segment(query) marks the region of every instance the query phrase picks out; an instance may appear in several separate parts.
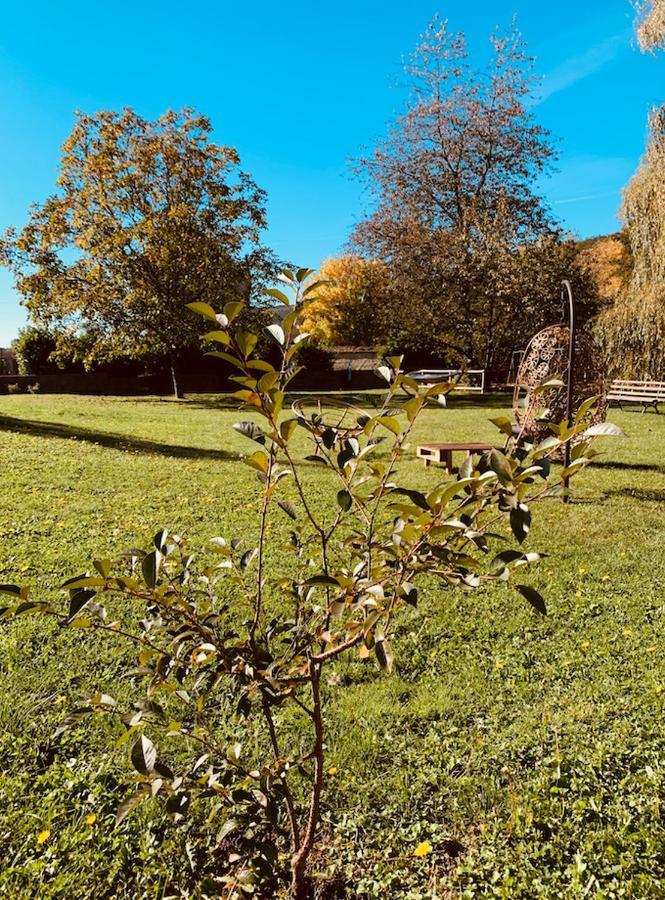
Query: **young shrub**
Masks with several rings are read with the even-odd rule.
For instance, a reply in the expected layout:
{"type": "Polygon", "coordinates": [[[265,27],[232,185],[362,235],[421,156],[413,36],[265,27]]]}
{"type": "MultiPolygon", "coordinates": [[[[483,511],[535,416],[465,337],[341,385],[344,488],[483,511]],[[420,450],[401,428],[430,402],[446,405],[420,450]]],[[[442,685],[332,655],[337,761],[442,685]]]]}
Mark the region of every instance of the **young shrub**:
{"type": "MultiPolygon", "coordinates": [[[[183,539],[161,529],[146,549],[129,551],[117,560],[97,559],[91,569],[67,581],[68,608],[31,600],[16,587],[0,587],[12,600],[5,616],[39,611],[82,633],[101,631],[136,648],[136,664],[130,673],[138,691],[135,704],[127,709],[105,691],[89,697],[72,709],[60,727],[61,732],[102,711],[118,719],[133,771],[130,790],[117,811],[118,823],[137,805],[154,797],[175,820],[204,815],[217,846],[205,889],[227,897],[288,895],[295,900],[314,896],[309,863],[319,835],[326,771],[327,683],[341,657],[352,655],[390,673],[395,666],[392,633],[398,619],[408,628],[422,578],[437,579],[443,591],[471,591],[493,582],[498,590],[543,554],[521,549],[530,529],[532,503],[561,492],[561,479],[580,470],[592,458],[591,439],[577,442],[570,470],[551,475],[549,458],[586,428],[582,423],[560,423],[540,446],[512,439],[509,419],[495,420],[511,443],[510,452],[490,451],[476,465],[469,459],[455,481],[445,477],[427,493],[400,481],[399,462],[422,408],[442,401],[452,384],[423,388],[402,372],[400,358],[390,357],[378,370],[387,387],[381,406],[349,425],[321,427],[321,416],[291,415],[285,408],[285,392],[296,371],[292,363],[305,336],[299,329],[302,301],[316,295],[317,283],[310,269],[282,274],[283,288],[270,293],[290,308],[281,323],[266,328],[280,355],[277,367],[257,355],[258,334],[236,327],[242,304],[230,301],[220,314],[201,301],[189,306],[211,324],[204,338],[220,347],[211,353],[236,368],[237,399],[253,416],[234,426],[253,445],[243,463],[255,471],[261,498],[256,533],[212,538],[215,563],[198,563],[183,539]],[[321,516],[304,475],[311,465],[325,469],[334,483],[329,508],[321,516]],[[267,553],[275,535],[268,527],[273,512],[287,523],[288,551],[267,553]],[[312,449],[304,457],[294,446],[305,439],[312,449]]],[[[528,584],[516,583],[516,590],[539,613],[546,613],[543,598],[528,584]]]]}

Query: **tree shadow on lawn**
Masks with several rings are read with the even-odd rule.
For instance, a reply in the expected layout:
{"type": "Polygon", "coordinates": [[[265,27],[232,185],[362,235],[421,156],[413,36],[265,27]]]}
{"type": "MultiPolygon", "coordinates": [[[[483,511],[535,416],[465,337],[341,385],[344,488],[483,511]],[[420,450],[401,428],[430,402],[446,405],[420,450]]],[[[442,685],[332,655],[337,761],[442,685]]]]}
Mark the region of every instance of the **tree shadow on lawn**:
{"type": "Polygon", "coordinates": [[[81,427],[50,422],[27,420],[4,415],[0,415],[0,430],[35,436],[66,439],[82,441],[117,450],[142,454],[154,454],[177,458],[194,459],[238,460],[239,455],[222,450],[168,444],[117,434],[97,431],[81,427]]]}
{"type": "Polygon", "coordinates": [[[661,503],[665,502],[665,489],[651,489],[629,488],[621,488],[604,492],[606,497],[615,496],[620,497],[624,497],[643,502],[661,503]]]}
{"type": "Polygon", "coordinates": [[[654,472],[662,474],[665,474],[665,466],[656,464],[623,462],[617,461],[606,460],[604,461],[594,461],[592,465],[595,468],[605,468],[623,470],[621,469],[636,471],[654,472]]]}

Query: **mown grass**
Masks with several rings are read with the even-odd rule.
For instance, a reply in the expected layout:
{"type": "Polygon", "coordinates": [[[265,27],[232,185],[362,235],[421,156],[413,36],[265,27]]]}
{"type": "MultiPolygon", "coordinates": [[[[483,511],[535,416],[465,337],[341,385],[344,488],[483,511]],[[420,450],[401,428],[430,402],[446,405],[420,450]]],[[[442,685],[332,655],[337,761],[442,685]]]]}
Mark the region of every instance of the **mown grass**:
{"type": "MultiPolygon", "coordinates": [[[[546,595],[550,615],[539,619],[514,592],[500,587],[465,595],[433,589],[423,595],[419,611],[403,619],[396,644],[397,674],[384,677],[371,663],[343,662],[326,694],[332,714],[327,749],[336,774],[329,777],[326,810],[326,845],[320,868],[342,875],[353,897],[665,897],[663,736],[665,580],[665,416],[613,411],[611,418],[625,429],[626,439],[604,442],[605,457],[576,480],[574,504],[547,501],[538,507],[528,546],[551,554],[529,579],[546,595]],[[412,850],[423,839],[432,842],[433,854],[417,859],[412,850]]],[[[249,544],[256,530],[258,486],[251,471],[237,462],[249,445],[230,428],[239,417],[225,398],[194,397],[183,403],[145,399],[21,396],[0,398],[0,581],[31,583],[35,595],[53,595],[60,581],[85,569],[93,557],[111,556],[128,546],[145,545],[160,525],[185,535],[196,545],[215,535],[240,536],[249,544]]],[[[112,830],[127,750],[113,750],[116,730],[103,719],[56,742],[50,736],[63,711],[87,687],[127,691],[127,658],[120,648],[27,618],[0,631],[0,897],[154,897],[187,895],[195,849],[187,849],[183,828],[149,819],[146,810],[112,830]]],[[[489,418],[503,400],[492,397],[480,407],[453,400],[448,410],[426,412],[413,441],[421,439],[495,439],[489,418]]],[[[306,463],[306,478],[323,510],[333,490],[326,473],[306,463]]],[[[422,488],[443,476],[410,458],[402,463],[411,485],[422,488]]],[[[284,518],[275,517],[269,566],[280,563],[284,518]]]]}

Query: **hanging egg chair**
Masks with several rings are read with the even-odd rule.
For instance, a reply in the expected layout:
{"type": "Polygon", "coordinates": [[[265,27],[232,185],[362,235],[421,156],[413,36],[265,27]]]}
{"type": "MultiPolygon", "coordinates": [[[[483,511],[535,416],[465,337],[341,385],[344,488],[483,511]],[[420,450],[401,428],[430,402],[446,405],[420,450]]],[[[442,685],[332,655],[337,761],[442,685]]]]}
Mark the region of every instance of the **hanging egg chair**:
{"type": "MultiPolygon", "coordinates": [[[[548,426],[547,422],[562,423],[567,417],[567,399],[569,339],[570,333],[568,326],[560,324],[545,328],[532,338],[523,355],[516,378],[513,396],[513,411],[519,430],[530,442],[537,443],[553,433],[548,426]],[[543,390],[537,390],[544,382],[558,380],[564,384],[543,390]]],[[[584,420],[588,427],[605,421],[608,406],[605,373],[600,352],[589,330],[580,330],[575,337],[572,395],[574,416],[585,400],[594,396],[598,400],[585,415],[584,420]]],[[[580,435],[574,443],[582,440],[580,435]]]]}

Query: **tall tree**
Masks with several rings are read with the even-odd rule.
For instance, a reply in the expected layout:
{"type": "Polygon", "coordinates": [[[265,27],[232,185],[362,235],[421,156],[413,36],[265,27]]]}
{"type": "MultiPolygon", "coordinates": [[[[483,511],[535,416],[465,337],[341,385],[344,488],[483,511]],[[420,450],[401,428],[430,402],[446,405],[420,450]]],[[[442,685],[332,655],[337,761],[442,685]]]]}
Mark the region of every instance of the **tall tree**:
{"type": "MultiPolygon", "coordinates": [[[[615,302],[600,318],[598,332],[606,351],[609,366],[613,374],[641,378],[665,379],[665,106],[651,110],[646,152],[637,171],[624,191],[621,215],[633,262],[631,273],[626,285],[617,295],[615,302]]],[[[665,0],[652,0],[638,5],[642,16],[638,24],[638,35],[643,51],[665,49],[665,0]]]]}
{"type": "MultiPolygon", "coordinates": [[[[500,347],[492,336],[512,329],[506,340],[520,342],[540,323],[524,320],[532,311],[532,304],[512,303],[508,295],[516,270],[530,259],[527,249],[558,241],[557,233],[536,187],[538,177],[547,170],[555,155],[547,132],[533,120],[529,100],[535,87],[533,65],[515,28],[506,36],[491,36],[492,56],[486,71],[471,66],[464,35],[449,32],[446,23],[436,18],[429,27],[406,68],[413,90],[406,110],[372,154],[360,160],[357,169],[369,185],[374,201],[374,211],[357,227],[352,241],[359,250],[386,261],[392,269],[398,300],[396,325],[404,331],[403,337],[442,353],[458,353],[477,365],[495,365],[500,347]]],[[[541,298],[542,318],[549,315],[546,296],[541,298]]],[[[558,290],[555,286],[552,302],[558,311],[558,290]]]]}
{"type": "Polygon", "coordinates": [[[641,378],[648,377],[662,379],[665,375],[665,107],[651,111],[647,150],[639,168],[624,192],[621,215],[630,246],[633,262],[631,274],[626,287],[618,295],[614,304],[600,317],[599,330],[613,374],[641,378]]]}
{"type": "Polygon", "coordinates": [[[180,395],[176,364],[179,352],[198,343],[196,318],[185,309],[185,303],[196,301],[250,300],[272,269],[272,256],[260,245],[260,234],[265,225],[265,195],[241,168],[237,151],[211,141],[211,121],[189,109],[167,113],[150,122],[129,109],[78,116],[75,127],[63,147],[56,193],[31,211],[29,221],[20,233],[10,229],[2,243],[2,261],[14,268],[18,288],[34,321],[76,336],[82,329],[90,338],[89,361],[119,357],[169,357],[175,394],[180,395]]]}
{"type": "Polygon", "coordinates": [[[637,29],[639,42],[643,50],[655,51],[657,49],[665,49],[665,0],[638,0],[637,5],[640,18],[637,29]]]}

